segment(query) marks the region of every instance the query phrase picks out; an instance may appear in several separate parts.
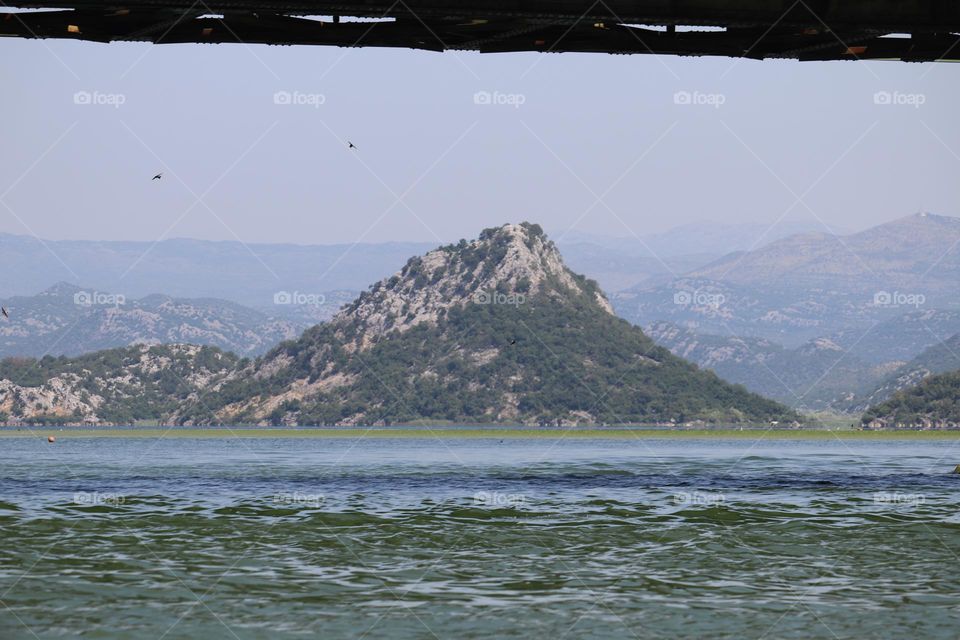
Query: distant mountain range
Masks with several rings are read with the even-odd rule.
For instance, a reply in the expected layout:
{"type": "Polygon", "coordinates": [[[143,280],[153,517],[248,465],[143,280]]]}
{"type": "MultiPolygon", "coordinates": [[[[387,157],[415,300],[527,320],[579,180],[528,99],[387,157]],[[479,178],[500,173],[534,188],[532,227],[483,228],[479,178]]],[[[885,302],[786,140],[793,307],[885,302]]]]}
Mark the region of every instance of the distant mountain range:
{"type": "MultiPolygon", "coordinates": [[[[599,281],[619,315],[645,328],[657,343],[731,381],[796,408],[856,412],[943,368],[926,368],[913,360],[960,333],[960,219],[927,214],[911,216],[855,234],[831,235],[811,224],[789,223],[770,230],[766,226],[705,223],[638,238],[611,238],[570,231],[559,246],[569,267],[599,281]]],[[[258,356],[311,326],[330,319],[368,283],[398,273],[408,255],[425,252],[432,244],[404,243],[311,246],[170,240],[154,244],[130,242],[57,242],[0,234],[7,265],[0,291],[29,291],[31,295],[8,295],[0,301],[10,312],[10,319],[0,319],[0,356],[71,355],[138,344],[189,343],[214,346],[243,355],[258,356]],[[80,273],[84,287],[51,283],[80,273]],[[76,294],[102,297],[78,305],[76,294]],[[103,303],[120,295],[123,304],[103,303]]]]}
{"type": "Polygon", "coordinates": [[[703,334],[764,338],[794,349],[815,338],[828,338],[875,364],[897,358],[909,359],[930,345],[960,331],[960,219],[920,213],[849,236],[813,234],[788,237],[747,253],[734,253],[664,284],[641,285],[614,294],[612,301],[619,315],[643,326],[665,320],[703,334]],[[906,334],[893,329],[913,325],[906,334]]]}
{"type": "Polygon", "coordinates": [[[733,253],[666,283],[636,286],[612,296],[618,314],[643,325],[656,342],[729,380],[794,407],[858,412],[944,367],[930,368],[913,361],[928,349],[935,352],[960,332],[960,219],[920,213],[849,236],[806,234],[787,237],[750,252],[733,253]]]}
{"type": "Polygon", "coordinates": [[[929,376],[960,369],[960,333],[938,343],[909,361],[893,360],[881,363],[870,362],[829,339],[818,338],[792,350],[762,338],[747,338],[701,334],[668,322],[658,322],[646,328],[647,334],[657,343],[671,350],[674,354],[715,372],[725,380],[743,385],[749,390],[803,411],[831,411],[858,415],[872,405],[883,402],[896,393],[914,386],[929,376]]]}
{"type": "Polygon", "coordinates": [[[572,230],[559,235],[558,244],[566,253],[566,247],[572,244],[590,244],[614,251],[620,254],[663,259],[697,255],[721,257],[732,252],[753,250],[781,239],[800,234],[827,233],[842,235],[851,233],[847,228],[826,225],[815,220],[784,220],[771,224],[753,222],[741,223],[730,223],[707,220],[678,226],[664,232],[633,237],[611,237],[572,230]]]}
{"type": "Polygon", "coordinates": [[[312,311],[317,317],[314,321],[281,319],[225,300],[211,299],[183,299],[154,294],[140,299],[127,299],[121,295],[60,283],[35,296],[0,299],[10,318],[0,318],[0,357],[19,356],[74,355],[136,344],[159,344],[186,343],[215,346],[242,355],[258,355],[284,340],[294,338],[305,328],[319,321],[324,313],[329,319],[335,311],[332,304],[312,311]]]}
{"type": "Polygon", "coordinates": [[[899,364],[871,365],[848,353],[839,345],[827,339],[815,339],[795,349],[788,349],[779,344],[760,338],[744,338],[703,334],[666,322],[659,322],[647,327],[646,331],[653,340],[677,355],[715,372],[724,380],[744,385],[747,389],[804,411],[817,411],[831,409],[839,397],[868,392],[899,364]]]}
{"type": "Polygon", "coordinates": [[[557,249],[538,226],[526,223],[485,230],[478,240],[445,246],[409,260],[400,272],[373,285],[328,322],[309,328],[299,339],[285,342],[255,361],[239,360],[214,348],[181,346],[131,347],[88,354],[75,359],[5,360],[0,364],[0,408],[12,422],[74,421],[92,423],[153,419],[180,424],[389,424],[422,421],[449,421],[467,424],[583,425],[637,423],[678,424],[764,424],[800,420],[800,416],[780,404],[727,383],[658,347],[638,328],[616,317],[596,283],[567,269],[557,249]]]}
{"type": "MultiPolygon", "coordinates": [[[[637,286],[649,286],[669,282],[680,274],[688,273],[713,262],[733,251],[746,251],[795,234],[825,231],[823,225],[815,221],[783,221],[774,225],[755,223],[734,224],[707,221],[679,226],[666,232],[636,237],[611,237],[574,231],[562,233],[558,244],[568,265],[573,269],[597,280],[606,291],[615,292],[637,286]]],[[[833,228],[834,233],[843,232],[833,228]]]]}
{"type": "Polygon", "coordinates": [[[767,288],[774,284],[778,289],[816,292],[834,292],[864,294],[872,301],[874,294],[881,291],[925,295],[926,303],[937,306],[943,302],[954,302],[960,274],[960,219],[923,213],[911,216],[846,236],[821,233],[794,235],[747,252],[735,252],[686,276],[723,282],[733,285],[767,288]]]}
{"type": "Polygon", "coordinates": [[[960,311],[928,310],[911,311],[874,325],[864,332],[851,329],[833,334],[830,338],[851,354],[869,363],[876,364],[911,360],[924,350],[941,344],[960,332],[960,311]]]}
{"type": "Polygon", "coordinates": [[[931,376],[960,370],[960,333],[929,348],[912,360],[900,366],[885,376],[869,390],[858,394],[854,393],[838,399],[835,403],[835,407],[850,413],[860,413],[867,410],[872,405],[885,402],[897,393],[912,388],[931,376]]]}
{"type": "MultiPolygon", "coordinates": [[[[157,292],[179,298],[218,298],[259,309],[271,306],[274,294],[283,291],[316,294],[338,291],[358,293],[370,283],[398,271],[409,256],[429,251],[434,243],[368,243],[317,245],[273,244],[173,239],[150,242],[126,241],[58,241],[0,233],[0,255],[4,256],[5,277],[0,283],[0,297],[33,295],[58,282],[72,282],[138,299],[157,292]]],[[[560,245],[572,266],[598,280],[608,291],[618,291],[655,277],[668,278],[703,266],[732,250],[743,249],[795,233],[822,230],[818,224],[787,221],[771,229],[767,225],[706,223],[685,226],[665,233],[638,238],[615,238],[570,231],[560,245]]]]}

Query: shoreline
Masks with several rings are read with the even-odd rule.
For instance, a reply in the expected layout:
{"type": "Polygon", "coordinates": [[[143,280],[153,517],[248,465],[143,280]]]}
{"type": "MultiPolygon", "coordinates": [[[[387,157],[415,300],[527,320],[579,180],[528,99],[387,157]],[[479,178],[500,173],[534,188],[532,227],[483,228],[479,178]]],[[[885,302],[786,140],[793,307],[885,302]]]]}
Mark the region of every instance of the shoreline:
{"type": "Polygon", "coordinates": [[[556,438],[603,439],[696,439],[832,440],[960,440],[960,430],[907,430],[875,431],[807,429],[659,429],[646,427],[578,428],[496,427],[440,427],[406,426],[402,427],[301,427],[292,428],[272,427],[137,427],[115,428],[63,427],[0,428],[0,438],[46,438],[51,435],[57,438],[210,438],[233,439],[359,438],[460,439],[533,439],[556,438]]]}

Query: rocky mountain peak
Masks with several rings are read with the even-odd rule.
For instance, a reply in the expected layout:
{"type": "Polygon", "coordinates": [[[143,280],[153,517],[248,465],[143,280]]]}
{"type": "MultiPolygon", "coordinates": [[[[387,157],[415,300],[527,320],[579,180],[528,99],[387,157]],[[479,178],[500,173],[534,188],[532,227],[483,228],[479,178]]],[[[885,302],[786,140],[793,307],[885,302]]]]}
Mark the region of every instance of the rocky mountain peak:
{"type": "Polygon", "coordinates": [[[443,246],[408,261],[401,271],[375,284],[333,319],[333,325],[360,327],[355,344],[362,350],[390,331],[403,332],[422,323],[437,323],[452,308],[469,304],[497,304],[518,305],[540,296],[567,299],[571,296],[587,294],[607,313],[614,314],[610,304],[596,285],[568,269],[554,243],[548,239],[539,225],[523,222],[484,230],[476,240],[443,246]]]}

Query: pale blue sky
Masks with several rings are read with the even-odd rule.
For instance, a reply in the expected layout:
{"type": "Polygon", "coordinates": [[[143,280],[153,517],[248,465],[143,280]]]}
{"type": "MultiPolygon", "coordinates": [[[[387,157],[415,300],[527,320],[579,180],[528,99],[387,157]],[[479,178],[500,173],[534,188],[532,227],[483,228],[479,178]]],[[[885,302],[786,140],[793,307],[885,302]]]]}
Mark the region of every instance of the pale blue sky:
{"type": "Polygon", "coordinates": [[[960,216],[960,66],[892,63],[807,63],[567,54],[442,54],[396,50],[220,45],[165,45],[0,39],[0,80],[4,129],[0,169],[0,231],[63,239],[153,239],[169,237],[312,243],[401,240],[443,241],[475,236],[479,229],[508,221],[537,220],[557,235],[567,228],[618,236],[653,233],[696,220],[764,221],[819,218],[842,227],[861,228],[925,209],[960,216]],[[522,95],[522,106],[474,104],[477,91],[522,95]],[[274,104],[276,91],[324,96],[321,106],[274,104]],[[107,102],[120,94],[122,106],[74,104],[77,91],[107,102]],[[706,102],[722,100],[722,106],[675,104],[676,92],[688,92],[706,102]],[[922,106],[875,104],[877,91],[907,103],[922,95],[922,106]],[[354,141],[360,152],[347,151],[345,140],[354,141]],[[149,179],[167,166],[161,182],[149,179]]]}

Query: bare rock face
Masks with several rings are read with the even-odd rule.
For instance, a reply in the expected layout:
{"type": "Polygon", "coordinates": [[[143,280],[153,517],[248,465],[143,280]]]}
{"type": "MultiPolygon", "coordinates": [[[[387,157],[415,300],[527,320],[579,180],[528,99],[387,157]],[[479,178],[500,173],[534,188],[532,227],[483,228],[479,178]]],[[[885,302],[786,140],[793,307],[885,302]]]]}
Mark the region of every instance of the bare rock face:
{"type": "Polygon", "coordinates": [[[50,422],[72,424],[126,424],[143,419],[157,420],[176,409],[179,403],[209,387],[236,367],[238,357],[211,347],[176,344],[159,346],[141,345],[97,352],[71,359],[47,357],[38,361],[26,357],[2,360],[3,375],[0,379],[0,409],[5,421],[15,424],[25,424],[50,422]]]}
{"type": "MultiPolygon", "coordinates": [[[[361,334],[353,347],[363,351],[391,331],[403,332],[422,323],[437,323],[451,308],[471,303],[483,304],[510,303],[543,293],[556,296],[584,293],[584,289],[565,265],[557,247],[547,239],[539,225],[523,223],[485,230],[477,240],[439,248],[421,257],[412,258],[399,273],[377,283],[333,318],[332,324],[359,326],[361,334]]],[[[605,296],[598,292],[595,297],[597,304],[612,315],[614,311],[605,296]]]]}

